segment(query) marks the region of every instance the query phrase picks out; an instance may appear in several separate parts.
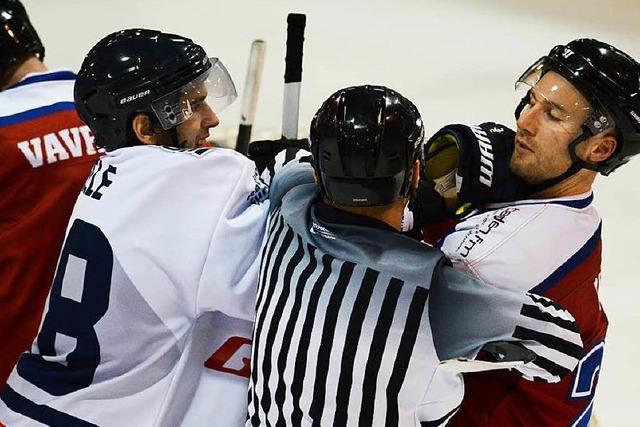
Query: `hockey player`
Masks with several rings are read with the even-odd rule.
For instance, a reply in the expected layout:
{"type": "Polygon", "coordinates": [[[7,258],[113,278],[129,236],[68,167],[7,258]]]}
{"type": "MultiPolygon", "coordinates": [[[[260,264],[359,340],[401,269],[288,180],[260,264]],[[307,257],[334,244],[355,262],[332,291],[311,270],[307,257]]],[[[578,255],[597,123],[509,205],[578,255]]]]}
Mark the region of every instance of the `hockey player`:
{"type": "Polygon", "coordinates": [[[307,426],[336,425],[442,426],[454,414],[463,396],[462,378],[455,369],[484,369],[491,366],[463,360],[447,362],[438,370],[439,361],[458,357],[471,358],[484,346],[501,355],[503,366],[514,366],[526,379],[553,382],[573,370],[582,351],[573,319],[564,309],[544,297],[489,287],[450,267],[441,252],[399,233],[404,206],[418,182],[423,135],[422,121],[414,104],[393,90],[378,86],[360,86],[339,90],[321,106],[310,127],[313,167],[302,162],[288,164],[273,180],[270,192],[271,212],[268,235],[262,256],[253,346],[248,426],[271,425],[307,426]]]}
{"type": "Polygon", "coordinates": [[[515,135],[505,127],[487,124],[479,127],[447,126],[429,142],[426,151],[434,153],[425,167],[442,171],[437,188],[447,195],[447,164],[455,166],[446,150],[446,140],[456,140],[462,149],[458,174],[463,187],[458,194],[462,200],[483,208],[464,218],[440,243],[443,252],[453,260],[454,266],[489,284],[542,294],[559,302],[577,319],[585,346],[578,369],[557,384],[529,383],[508,372],[466,374],[467,393],[460,412],[452,421],[453,426],[549,426],[553,427],[586,426],[591,416],[594,396],[603,355],[608,321],[598,297],[601,262],[601,218],[593,205],[592,185],[598,172],[607,175],[640,152],[640,65],[615,47],[592,39],[580,39],[554,48],[525,72],[516,85],[526,88],[526,95],[516,110],[517,128],[515,135]],[[480,198],[513,199],[524,191],[531,195],[518,202],[482,205],[480,198]],[[511,182],[508,189],[495,181],[511,182]],[[506,173],[515,174],[510,180],[505,178],[506,173]]]}
{"type": "Polygon", "coordinates": [[[0,0],[0,160],[0,334],[0,389],[21,353],[28,349],[38,329],[47,294],[50,289],[57,259],[73,204],[97,156],[91,131],[79,120],[73,104],[73,86],[76,74],[63,70],[49,71],[44,64],[44,48],[22,4],[17,0],[0,0]]]}
{"type": "Polygon", "coordinates": [[[200,145],[219,122],[217,114],[236,98],[234,83],[220,60],[208,57],[202,47],[182,36],[134,28],[109,35],[94,46],[84,60],[75,85],[75,102],[81,117],[93,131],[98,145],[108,150],[93,169],[74,207],[40,330],[30,352],[21,356],[0,397],[0,422],[12,427],[39,424],[62,426],[178,426],[182,421],[207,362],[218,393],[210,395],[204,413],[216,416],[199,418],[201,424],[227,427],[244,423],[246,412],[248,373],[242,355],[248,356],[258,270],[258,254],[265,227],[268,202],[264,201],[267,189],[256,176],[254,163],[234,151],[218,148],[186,148],[200,145]]]}

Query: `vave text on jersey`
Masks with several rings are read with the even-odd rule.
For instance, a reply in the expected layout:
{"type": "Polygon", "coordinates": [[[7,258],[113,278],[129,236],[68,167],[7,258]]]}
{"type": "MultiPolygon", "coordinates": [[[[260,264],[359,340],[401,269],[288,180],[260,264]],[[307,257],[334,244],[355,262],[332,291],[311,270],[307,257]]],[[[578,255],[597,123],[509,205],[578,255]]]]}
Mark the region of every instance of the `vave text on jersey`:
{"type": "Polygon", "coordinates": [[[67,128],[25,141],[18,142],[17,147],[23,154],[33,168],[38,168],[46,164],[50,164],[69,159],[81,157],[87,155],[95,154],[96,150],[94,146],[94,137],[88,126],[84,126],[67,128]]]}

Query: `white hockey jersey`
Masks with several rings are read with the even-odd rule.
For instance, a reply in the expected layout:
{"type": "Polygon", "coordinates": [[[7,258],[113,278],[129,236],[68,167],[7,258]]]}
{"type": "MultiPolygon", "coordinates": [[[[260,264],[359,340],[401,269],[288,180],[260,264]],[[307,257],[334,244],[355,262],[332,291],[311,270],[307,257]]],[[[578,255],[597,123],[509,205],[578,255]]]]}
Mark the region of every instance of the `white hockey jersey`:
{"type": "MultiPolygon", "coordinates": [[[[601,219],[593,203],[593,194],[589,192],[581,195],[551,199],[526,200],[505,204],[488,205],[484,210],[471,215],[459,223],[441,242],[441,247],[457,268],[463,269],[486,284],[536,293],[557,301],[576,319],[584,346],[578,367],[555,384],[523,381],[506,372],[481,373],[465,376],[466,393],[460,412],[452,421],[454,427],[516,425],[525,427],[544,426],[586,426],[590,418],[605,346],[605,339],[608,323],[606,315],[599,301],[598,292],[601,258],[601,219]]],[[[568,365],[545,363],[557,378],[568,370],[568,365]]],[[[556,353],[546,350],[541,355],[549,359],[556,353]]],[[[524,375],[536,375],[525,370],[524,375]]]]}
{"type": "Polygon", "coordinates": [[[138,146],[113,151],[97,162],[74,208],[40,329],[31,351],[22,355],[1,395],[0,421],[9,426],[179,426],[198,386],[205,362],[217,393],[209,397],[205,412],[217,417],[205,420],[191,413],[192,425],[225,426],[241,424],[246,413],[247,376],[242,354],[248,357],[259,263],[258,254],[265,229],[268,190],[255,173],[254,163],[227,148],[176,150],[155,146],[138,146]]]}
{"type": "MultiPolygon", "coordinates": [[[[439,245],[444,253],[451,259],[456,267],[463,269],[482,281],[496,285],[507,284],[513,289],[543,293],[555,283],[543,284],[553,280],[552,274],[567,261],[572,260],[565,270],[574,268],[584,261],[575,256],[597,235],[599,241],[601,218],[592,203],[594,197],[590,192],[576,196],[552,199],[528,200],[509,203],[488,205],[482,212],[470,215],[458,224],[443,240],[439,245]]],[[[591,242],[590,247],[596,242],[591,242]]]]}

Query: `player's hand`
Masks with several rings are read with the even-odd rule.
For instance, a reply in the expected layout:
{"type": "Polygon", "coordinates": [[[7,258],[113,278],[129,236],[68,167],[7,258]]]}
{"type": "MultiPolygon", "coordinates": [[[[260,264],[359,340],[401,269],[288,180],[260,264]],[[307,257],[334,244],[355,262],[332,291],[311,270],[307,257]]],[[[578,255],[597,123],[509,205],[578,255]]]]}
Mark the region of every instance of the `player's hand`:
{"type": "Polygon", "coordinates": [[[425,156],[423,164],[423,178],[427,181],[431,182],[435,191],[440,194],[443,198],[451,200],[457,200],[457,194],[456,175],[459,159],[459,143],[454,135],[440,131],[430,139],[425,146],[425,156]]]}
{"type": "Polygon", "coordinates": [[[466,203],[475,206],[491,203],[513,201],[525,198],[529,193],[529,187],[518,177],[513,174],[510,167],[510,159],[514,149],[515,132],[504,125],[488,122],[477,126],[469,126],[457,124],[445,126],[427,141],[425,148],[425,158],[423,164],[423,174],[426,179],[433,181],[435,190],[445,198],[448,207],[456,209],[466,203]]]}
{"type": "Polygon", "coordinates": [[[255,141],[250,144],[248,150],[248,157],[254,161],[259,172],[262,173],[266,169],[269,164],[273,162],[277,154],[285,149],[293,151],[297,151],[301,149],[309,151],[309,143],[308,139],[300,139],[292,140],[284,138],[274,140],[265,140],[255,141]]]}

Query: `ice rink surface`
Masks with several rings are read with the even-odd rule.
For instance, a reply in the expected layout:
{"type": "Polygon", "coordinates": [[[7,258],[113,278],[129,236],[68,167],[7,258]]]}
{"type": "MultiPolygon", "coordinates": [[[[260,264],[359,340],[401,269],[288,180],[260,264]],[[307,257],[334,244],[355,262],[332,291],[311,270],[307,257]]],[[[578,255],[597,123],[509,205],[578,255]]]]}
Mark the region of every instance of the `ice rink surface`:
{"type": "MultiPolygon", "coordinates": [[[[267,41],[267,54],[254,132],[255,136],[275,134],[280,130],[286,15],[290,11],[307,13],[307,24],[300,118],[301,134],[306,136],[308,123],[321,102],[333,91],[347,85],[370,83],[390,86],[414,101],[423,114],[428,135],[447,123],[458,122],[472,124],[491,120],[514,126],[513,109],[517,101],[513,89],[513,82],[529,65],[556,45],[581,37],[593,37],[613,44],[640,60],[640,3],[636,0],[543,0],[533,1],[337,0],[257,1],[229,0],[23,0],[47,49],[46,65],[77,70],[88,49],[102,37],[118,29],[143,27],[178,33],[192,38],[225,62],[242,94],[250,43],[255,37],[267,41]]],[[[636,364],[640,351],[640,287],[636,278],[640,264],[640,159],[636,159],[607,178],[598,178],[595,188],[595,200],[603,219],[603,269],[601,285],[602,301],[611,322],[595,407],[602,426],[637,426],[637,405],[640,400],[640,374],[636,364]]],[[[221,115],[222,125],[212,133],[215,140],[234,135],[238,124],[240,106],[238,102],[221,115]]]]}

